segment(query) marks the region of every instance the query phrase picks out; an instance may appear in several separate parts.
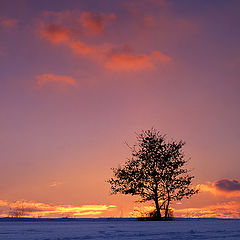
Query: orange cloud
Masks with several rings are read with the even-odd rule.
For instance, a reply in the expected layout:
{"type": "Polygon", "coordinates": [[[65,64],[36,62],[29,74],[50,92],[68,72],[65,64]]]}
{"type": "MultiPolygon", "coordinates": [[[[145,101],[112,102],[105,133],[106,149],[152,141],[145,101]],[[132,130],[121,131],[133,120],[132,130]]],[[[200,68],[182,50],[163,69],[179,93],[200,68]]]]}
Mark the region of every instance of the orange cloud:
{"type": "Polygon", "coordinates": [[[94,34],[99,34],[103,32],[104,30],[104,26],[111,21],[116,19],[116,15],[114,14],[108,14],[110,15],[102,14],[94,14],[90,12],[83,12],[80,17],[79,21],[82,25],[87,31],[88,32],[94,34]]]}
{"type": "MultiPolygon", "coordinates": [[[[195,218],[240,218],[240,203],[237,201],[231,201],[227,202],[217,203],[215,204],[199,208],[196,207],[190,208],[175,209],[171,207],[173,211],[174,217],[195,218]]],[[[140,207],[135,207],[133,212],[130,212],[130,217],[144,217],[148,216],[149,212],[155,210],[155,207],[151,206],[142,206],[140,207]]],[[[178,204],[176,205],[180,205],[182,204],[178,204]]]]}
{"type": "Polygon", "coordinates": [[[65,42],[69,41],[71,33],[70,29],[62,26],[62,25],[55,23],[54,23],[46,26],[43,31],[40,31],[40,35],[48,40],[53,43],[58,43],[65,42]]]}
{"type": "Polygon", "coordinates": [[[8,202],[3,200],[0,200],[0,207],[7,206],[8,206],[8,202]]]}
{"type": "Polygon", "coordinates": [[[118,70],[135,71],[142,70],[153,69],[158,61],[161,62],[167,62],[171,60],[170,57],[167,56],[160,52],[157,51],[152,53],[152,55],[144,55],[144,54],[136,56],[128,53],[128,54],[122,53],[124,54],[117,54],[110,57],[105,63],[105,67],[112,70],[118,70]]]}
{"type": "Polygon", "coordinates": [[[137,71],[154,69],[157,64],[169,62],[172,59],[159,51],[153,51],[150,55],[144,54],[135,55],[132,50],[129,49],[124,46],[119,46],[109,43],[88,44],[84,39],[85,35],[84,32],[98,34],[103,32],[105,24],[117,18],[114,14],[93,14],[89,12],[69,11],[56,13],[52,12],[47,12],[43,15],[46,17],[50,17],[50,23],[42,22],[39,30],[38,31],[41,37],[42,37],[54,44],[63,44],[69,47],[75,53],[80,55],[89,57],[101,64],[109,70],[116,71],[137,71]]]}
{"type": "Polygon", "coordinates": [[[69,76],[56,75],[51,73],[47,74],[39,75],[35,78],[37,78],[37,85],[40,87],[46,84],[51,83],[63,84],[66,85],[77,86],[77,84],[76,80],[69,76]]]}
{"type": "Polygon", "coordinates": [[[220,195],[228,197],[240,197],[240,181],[238,180],[224,179],[222,179],[215,182],[206,184],[202,184],[198,185],[200,189],[201,192],[209,192],[215,195],[220,195]]]}
{"type": "Polygon", "coordinates": [[[240,203],[236,201],[230,201],[232,202],[218,203],[216,205],[212,205],[200,208],[195,208],[175,209],[174,211],[174,215],[178,217],[182,217],[197,218],[201,217],[204,218],[214,217],[215,218],[240,218],[240,203]]]}
{"type": "Polygon", "coordinates": [[[13,211],[16,209],[23,209],[24,216],[27,217],[34,217],[38,216],[45,217],[58,217],[67,216],[71,217],[82,216],[90,216],[88,215],[95,216],[101,214],[106,211],[110,211],[117,206],[111,205],[84,205],[80,206],[66,205],[53,205],[42,203],[23,201],[18,201],[11,203],[6,201],[0,200],[0,207],[4,207],[8,206],[9,208],[2,211],[1,216],[8,216],[8,212],[10,208],[13,211]]]}
{"type": "Polygon", "coordinates": [[[140,207],[134,207],[134,210],[133,211],[129,213],[129,217],[137,218],[142,217],[147,217],[150,211],[151,212],[155,210],[155,207],[151,206],[142,206],[140,207]]]}
{"type": "Polygon", "coordinates": [[[120,54],[118,55],[114,55],[105,62],[105,67],[112,70],[123,70],[132,71],[130,70],[136,71],[140,69],[152,69],[153,67],[153,65],[151,61],[151,57],[146,55],[141,55],[135,56],[128,54],[120,54]]]}
{"type": "Polygon", "coordinates": [[[71,49],[76,53],[82,55],[89,55],[94,56],[99,54],[100,52],[99,53],[99,48],[97,46],[89,45],[88,45],[84,43],[79,40],[77,41],[69,41],[69,43],[68,44],[71,49]]]}
{"type": "Polygon", "coordinates": [[[4,28],[8,29],[16,27],[18,23],[18,20],[13,18],[3,18],[1,19],[0,20],[0,25],[4,28]]]}

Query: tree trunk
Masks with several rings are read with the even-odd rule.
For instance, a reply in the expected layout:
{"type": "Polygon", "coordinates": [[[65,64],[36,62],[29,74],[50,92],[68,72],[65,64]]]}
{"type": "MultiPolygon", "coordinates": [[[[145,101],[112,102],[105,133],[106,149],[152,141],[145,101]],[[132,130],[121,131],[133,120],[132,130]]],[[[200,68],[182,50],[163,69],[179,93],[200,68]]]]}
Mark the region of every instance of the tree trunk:
{"type": "Polygon", "coordinates": [[[165,208],[165,220],[167,220],[168,216],[169,205],[170,201],[169,191],[167,190],[168,195],[167,202],[165,208]]]}
{"type": "Polygon", "coordinates": [[[168,199],[165,209],[165,220],[167,220],[168,216],[169,205],[169,201],[168,199]]]}
{"type": "Polygon", "coordinates": [[[158,199],[153,200],[155,201],[156,209],[156,218],[160,220],[161,220],[161,214],[159,204],[158,199]]]}

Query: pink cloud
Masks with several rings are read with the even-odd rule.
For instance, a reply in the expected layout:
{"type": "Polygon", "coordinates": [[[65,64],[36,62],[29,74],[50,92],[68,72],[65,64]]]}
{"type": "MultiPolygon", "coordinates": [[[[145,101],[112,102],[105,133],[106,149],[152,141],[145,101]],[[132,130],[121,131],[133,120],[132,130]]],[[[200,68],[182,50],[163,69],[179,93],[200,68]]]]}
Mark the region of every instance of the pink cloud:
{"type": "Polygon", "coordinates": [[[0,25],[4,28],[8,29],[16,27],[18,23],[18,20],[13,18],[0,18],[0,25]]]}
{"type": "Polygon", "coordinates": [[[56,75],[51,73],[47,74],[39,75],[35,78],[37,78],[37,85],[40,87],[46,84],[50,83],[61,84],[73,86],[77,86],[77,81],[71,77],[69,76],[56,75]]]}

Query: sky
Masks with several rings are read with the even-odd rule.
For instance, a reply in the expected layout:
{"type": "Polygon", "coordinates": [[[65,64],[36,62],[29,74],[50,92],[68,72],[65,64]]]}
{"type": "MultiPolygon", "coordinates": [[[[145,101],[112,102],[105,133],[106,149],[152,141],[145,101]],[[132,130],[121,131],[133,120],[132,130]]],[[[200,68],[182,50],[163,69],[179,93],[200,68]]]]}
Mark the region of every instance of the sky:
{"type": "Polygon", "coordinates": [[[195,0],[124,0],[120,1],[98,0],[0,0],[0,181],[0,216],[8,216],[10,210],[23,205],[27,216],[42,217],[120,217],[133,216],[135,211],[144,210],[147,206],[139,206],[133,197],[110,195],[110,185],[106,182],[112,175],[111,168],[123,163],[132,155],[125,143],[132,145],[136,142],[136,132],[154,127],[170,139],[186,141],[184,149],[187,158],[191,158],[187,167],[192,170],[194,177],[193,185],[201,187],[200,193],[192,198],[173,205],[175,216],[240,218],[240,180],[239,176],[240,118],[239,104],[240,100],[239,88],[240,50],[239,14],[240,4],[239,0],[195,0]]]}

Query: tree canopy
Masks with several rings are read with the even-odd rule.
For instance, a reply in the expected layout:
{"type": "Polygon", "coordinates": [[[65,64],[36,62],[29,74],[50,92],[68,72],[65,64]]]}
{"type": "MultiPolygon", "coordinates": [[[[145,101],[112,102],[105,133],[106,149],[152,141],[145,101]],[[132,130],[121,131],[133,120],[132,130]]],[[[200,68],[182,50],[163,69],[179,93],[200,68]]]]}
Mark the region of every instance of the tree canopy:
{"type": "Polygon", "coordinates": [[[188,198],[199,191],[191,187],[192,180],[195,176],[190,175],[190,171],[183,167],[187,162],[182,148],[185,144],[182,140],[178,141],[170,140],[172,141],[167,141],[166,136],[161,134],[155,129],[150,129],[137,134],[137,144],[130,148],[131,150],[131,157],[124,165],[117,168],[113,168],[113,177],[107,181],[111,184],[111,190],[114,195],[118,193],[136,195],[140,196],[141,202],[151,201],[155,202],[156,212],[155,216],[158,220],[163,218],[167,219],[169,214],[169,206],[172,201],[179,201],[184,197],[188,198]]]}

